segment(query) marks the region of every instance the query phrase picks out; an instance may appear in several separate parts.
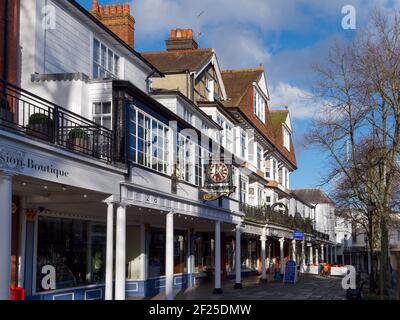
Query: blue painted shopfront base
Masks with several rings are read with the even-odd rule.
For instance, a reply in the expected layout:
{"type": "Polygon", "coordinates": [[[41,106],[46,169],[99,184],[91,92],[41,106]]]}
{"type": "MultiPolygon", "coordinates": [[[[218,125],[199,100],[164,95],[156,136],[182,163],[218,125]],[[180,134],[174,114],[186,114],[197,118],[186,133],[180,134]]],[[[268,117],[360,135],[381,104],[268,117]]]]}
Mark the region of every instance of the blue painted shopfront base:
{"type": "MultiPolygon", "coordinates": [[[[251,270],[242,270],[241,273],[241,277],[247,277],[254,276],[258,275],[257,271],[251,270]]],[[[234,280],[235,278],[235,273],[233,273],[228,275],[228,280],[234,280]]]]}
{"type": "Polygon", "coordinates": [[[105,286],[103,283],[103,285],[82,287],[80,288],[61,290],[53,292],[46,293],[42,293],[27,297],[27,300],[104,300],[105,286]]]}
{"type": "MultiPolygon", "coordinates": [[[[165,276],[161,277],[153,278],[143,281],[137,280],[128,280],[126,284],[126,298],[141,297],[147,297],[156,295],[165,291],[165,276]]],[[[194,286],[194,274],[180,274],[174,276],[174,289],[184,289],[189,288],[194,286]]]]}
{"type": "MultiPolygon", "coordinates": [[[[94,285],[72,289],[58,290],[54,292],[42,293],[27,297],[27,300],[104,300],[105,296],[105,284],[100,285],[94,285]]],[[[152,296],[156,295],[165,291],[165,276],[161,277],[153,278],[146,280],[126,280],[126,298],[136,298],[152,296]]],[[[174,289],[182,289],[189,288],[194,286],[194,274],[180,274],[174,276],[174,289]]]]}

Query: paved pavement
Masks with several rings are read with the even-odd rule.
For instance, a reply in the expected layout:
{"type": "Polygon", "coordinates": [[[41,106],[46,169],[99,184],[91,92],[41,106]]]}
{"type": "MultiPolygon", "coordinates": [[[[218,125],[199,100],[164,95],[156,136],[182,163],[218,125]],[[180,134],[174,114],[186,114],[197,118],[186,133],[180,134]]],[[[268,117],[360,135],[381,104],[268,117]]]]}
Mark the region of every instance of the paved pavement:
{"type": "MultiPolygon", "coordinates": [[[[212,283],[203,284],[197,287],[175,292],[175,299],[180,300],[345,300],[345,291],[341,286],[341,278],[315,276],[311,275],[300,276],[296,284],[284,284],[280,281],[275,281],[270,277],[268,283],[259,283],[258,277],[243,278],[243,289],[233,289],[233,281],[225,282],[222,286],[224,294],[212,294],[212,283]]],[[[164,294],[160,294],[150,299],[157,300],[164,299],[164,294]]]]}

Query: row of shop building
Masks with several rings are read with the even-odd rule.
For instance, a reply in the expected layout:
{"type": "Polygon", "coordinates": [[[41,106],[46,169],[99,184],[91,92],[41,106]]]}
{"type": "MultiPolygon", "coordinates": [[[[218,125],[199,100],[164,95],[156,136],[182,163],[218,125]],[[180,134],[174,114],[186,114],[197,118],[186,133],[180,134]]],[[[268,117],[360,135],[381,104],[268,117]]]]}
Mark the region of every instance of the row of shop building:
{"type": "Polygon", "coordinates": [[[5,53],[1,61],[0,110],[0,299],[10,299],[10,287],[23,287],[29,299],[54,300],[124,299],[154,295],[165,291],[166,299],[173,299],[175,289],[192,287],[206,281],[214,281],[214,293],[222,293],[222,282],[231,280],[235,288],[241,288],[241,277],[258,274],[263,278],[290,258],[303,265],[321,262],[341,262],[340,245],[336,243],[334,203],[319,190],[290,190],[290,175],[297,167],[289,110],[268,110],[269,92],[263,67],[241,70],[221,70],[215,50],[199,48],[191,29],[172,29],[165,51],[141,53],[134,50],[134,19],[127,4],[101,6],[94,0],[90,13],[74,1],[35,0],[31,1],[5,0],[0,11],[1,32],[0,43],[5,53]],[[303,238],[297,241],[293,235],[296,230],[303,231],[303,238]]]}

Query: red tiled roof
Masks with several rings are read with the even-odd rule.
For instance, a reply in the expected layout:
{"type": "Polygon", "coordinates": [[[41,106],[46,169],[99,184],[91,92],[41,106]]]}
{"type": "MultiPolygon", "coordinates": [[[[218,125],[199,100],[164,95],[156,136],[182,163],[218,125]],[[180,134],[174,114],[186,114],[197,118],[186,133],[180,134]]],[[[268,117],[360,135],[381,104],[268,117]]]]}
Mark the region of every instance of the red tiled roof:
{"type": "Polygon", "coordinates": [[[213,54],[214,53],[213,49],[206,48],[202,49],[175,50],[171,51],[151,52],[144,52],[140,54],[152,64],[157,67],[160,71],[167,74],[170,73],[180,73],[186,71],[198,71],[213,54]]]}
{"type": "Polygon", "coordinates": [[[272,110],[270,113],[273,129],[275,137],[275,145],[282,155],[293,165],[297,168],[297,161],[295,153],[294,146],[291,136],[290,138],[290,151],[284,147],[283,142],[283,129],[282,125],[286,120],[290,112],[286,109],[283,110],[272,110]]]}
{"type": "Polygon", "coordinates": [[[228,99],[224,104],[227,108],[236,107],[240,109],[245,115],[248,121],[252,123],[264,136],[270,143],[274,144],[275,140],[269,113],[268,105],[266,104],[265,123],[260,120],[254,113],[253,100],[254,92],[253,87],[253,83],[258,81],[264,71],[262,67],[255,69],[228,70],[222,71],[222,76],[227,93],[228,99]]]}

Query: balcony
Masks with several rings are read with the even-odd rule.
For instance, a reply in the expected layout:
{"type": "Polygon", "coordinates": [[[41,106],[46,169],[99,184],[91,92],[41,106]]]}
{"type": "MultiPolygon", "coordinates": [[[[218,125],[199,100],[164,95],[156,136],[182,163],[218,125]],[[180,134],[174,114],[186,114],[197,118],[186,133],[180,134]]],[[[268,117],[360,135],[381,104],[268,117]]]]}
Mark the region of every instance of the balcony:
{"type": "Polygon", "coordinates": [[[296,230],[301,230],[306,233],[313,234],[316,232],[313,228],[312,220],[308,219],[296,218],[289,216],[281,212],[272,210],[272,209],[265,207],[256,207],[242,204],[241,209],[245,214],[245,221],[250,221],[258,223],[267,224],[267,223],[274,224],[291,229],[296,230]]]}
{"type": "Polygon", "coordinates": [[[0,80],[0,128],[8,129],[47,143],[59,146],[73,152],[101,160],[107,162],[112,162],[113,158],[112,149],[112,131],[65,109],[24,90],[13,85],[0,80]]]}

